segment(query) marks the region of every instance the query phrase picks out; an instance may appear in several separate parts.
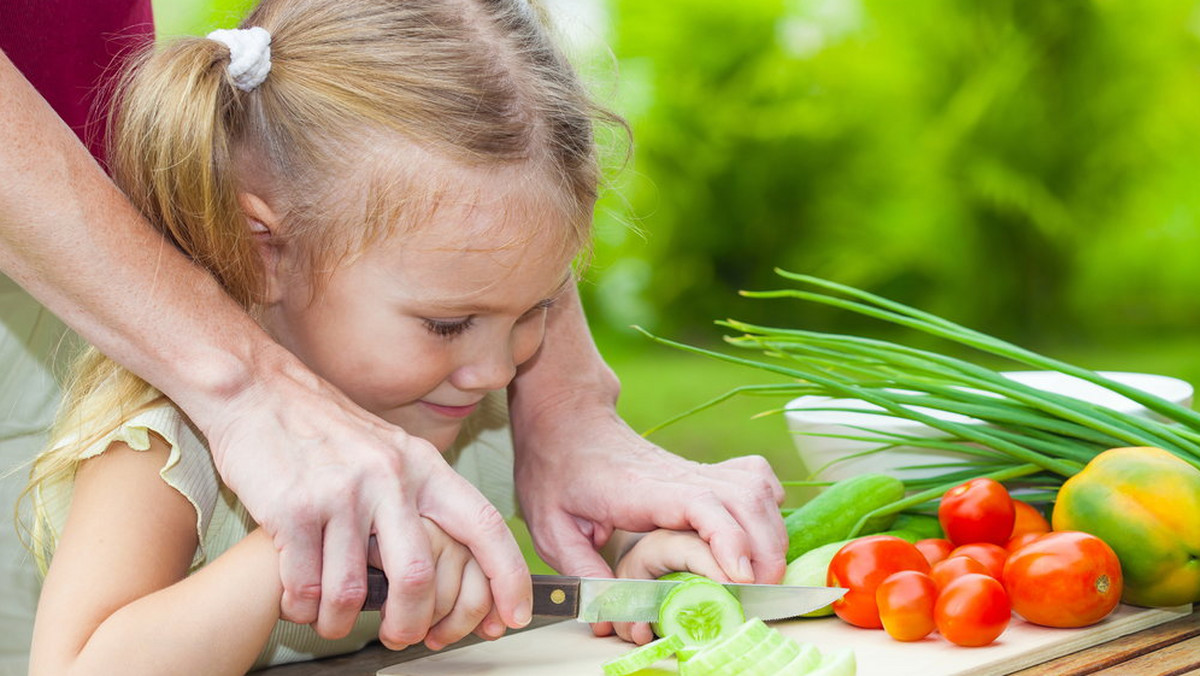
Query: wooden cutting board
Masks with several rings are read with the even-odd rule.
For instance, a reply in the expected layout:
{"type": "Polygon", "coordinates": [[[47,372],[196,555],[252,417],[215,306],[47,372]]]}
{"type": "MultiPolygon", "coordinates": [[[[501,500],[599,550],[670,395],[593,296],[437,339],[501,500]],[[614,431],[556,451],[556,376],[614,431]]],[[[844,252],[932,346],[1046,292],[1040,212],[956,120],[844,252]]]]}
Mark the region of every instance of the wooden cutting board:
{"type": "MultiPolygon", "coordinates": [[[[1191,606],[1168,609],[1148,609],[1122,605],[1101,623],[1082,629],[1055,629],[1033,625],[1016,619],[994,644],[977,648],[957,647],[934,635],[920,642],[903,643],[890,639],[884,631],[857,629],[835,618],[801,619],[771,623],[781,632],[800,641],[811,642],[823,650],[846,646],[855,649],[859,675],[920,676],[988,676],[1006,674],[1181,617],[1191,611],[1191,606]]],[[[388,676],[596,676],[601,673],[601,664],[630,650],[632,646],[614,637],[595,638],[587,625],[568,621],[506,637],[492,643],[482,643],[386,668],[377,673],[388,676]]],[[[670,669],[673,674],[673,662],[667,659],[656,666],[670,669]]]]}

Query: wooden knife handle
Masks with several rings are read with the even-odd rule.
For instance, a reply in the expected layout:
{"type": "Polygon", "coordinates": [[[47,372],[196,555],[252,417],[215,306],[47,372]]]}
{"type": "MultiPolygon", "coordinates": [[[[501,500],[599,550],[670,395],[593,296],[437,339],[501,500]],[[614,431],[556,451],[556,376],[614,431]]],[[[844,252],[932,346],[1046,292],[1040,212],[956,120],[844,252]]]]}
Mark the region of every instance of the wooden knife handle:
{"type": "MultiPolygon", "coordinates": [[[[533,596],[533,615],[540,616],[574,618],[578,613],[580,580],[576,577],[547,575],[534,575],[532,580],[533,596]]],[[[383,571],[373,567],[367,567],[367,595],[362,610],[367,611],[381,609],[387,597],[388,583],[383,571]]]]}
{"type": "Polygon", "coordinates": [[[548,575],[532,575],[533,599],[532,610],[533,616],[540,616],[574,618],[578,616],[580,581],[579,577],[548,575]]]}
{"type": "Polygon", "coordinates": [[[373,567],[368,567],[367,572],[367,593],[362,610],[367,611],[376,611],[382,608],[387,597],[388,589],[388,582],[383,571],[373,567]]]}

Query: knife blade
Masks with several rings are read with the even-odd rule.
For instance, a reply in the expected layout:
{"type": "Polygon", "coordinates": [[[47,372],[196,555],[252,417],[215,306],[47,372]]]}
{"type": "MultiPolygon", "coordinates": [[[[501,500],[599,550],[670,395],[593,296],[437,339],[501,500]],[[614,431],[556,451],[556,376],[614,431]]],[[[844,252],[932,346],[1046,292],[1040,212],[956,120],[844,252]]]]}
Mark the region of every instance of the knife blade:
{"type": "MultiPolygon", "coordinates": [[[[657,621],[659,608],[668,593],[681,581],[593,578],[551,575],[532,575],[534,616],[573,618],[581,622],[640,622],[657,621]]],[[[741,603],[747,617],[757,617],[763,620],[772,620],[798,616],[826,606],[845,594],[847,589],[834,587],[806,587],[769,584],[730,584],[723,584],[741,603]]],[[[387,579],[381,570],[368,568],[368,595],[363,610],[379,610],[387,596],[387,579]]]]}

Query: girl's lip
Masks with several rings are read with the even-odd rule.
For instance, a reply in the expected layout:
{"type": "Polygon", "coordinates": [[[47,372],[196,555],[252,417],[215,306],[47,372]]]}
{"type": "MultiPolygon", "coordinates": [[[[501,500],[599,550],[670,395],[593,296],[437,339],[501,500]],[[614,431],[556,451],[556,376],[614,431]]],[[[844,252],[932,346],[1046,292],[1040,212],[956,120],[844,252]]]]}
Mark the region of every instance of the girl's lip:
{"type": "Polygon", "coordinates": [[[477,407],[479,403],[475,403],[464,406],[449,406],[437,404],[426,401],[421,401],[423,405],[437,413],[452,418],[464,418],[470,415],[477,407]]]}

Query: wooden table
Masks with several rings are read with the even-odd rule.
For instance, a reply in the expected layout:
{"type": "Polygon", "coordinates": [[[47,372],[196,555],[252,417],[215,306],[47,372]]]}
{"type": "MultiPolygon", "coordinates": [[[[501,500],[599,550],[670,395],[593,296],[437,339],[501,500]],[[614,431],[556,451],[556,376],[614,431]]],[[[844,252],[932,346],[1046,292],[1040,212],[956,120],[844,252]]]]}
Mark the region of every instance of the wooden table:
{"type": "MultiPolygon", "coordinates": [[[[1200,672],[1200,614],[1194,610],[1191,614],[1170,622],[1016,672],[1014,676],[1173,676],[1200,672]]],[[[295,676],[374,675],[377,670],[401,662],[426,656],[431,653],[422,646],[416,646],[400,653],[389,651],[376,643],[354,654],[271,668],[255,673],[267,676],[295,676]]],[[[530,628],[544,626],[550,622],[536,621],[530,628]]],[[[469,639],[459,643],[466,646],[475,640],[469,639]]]]}

